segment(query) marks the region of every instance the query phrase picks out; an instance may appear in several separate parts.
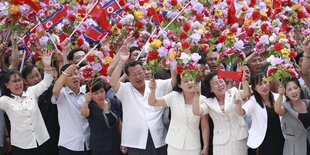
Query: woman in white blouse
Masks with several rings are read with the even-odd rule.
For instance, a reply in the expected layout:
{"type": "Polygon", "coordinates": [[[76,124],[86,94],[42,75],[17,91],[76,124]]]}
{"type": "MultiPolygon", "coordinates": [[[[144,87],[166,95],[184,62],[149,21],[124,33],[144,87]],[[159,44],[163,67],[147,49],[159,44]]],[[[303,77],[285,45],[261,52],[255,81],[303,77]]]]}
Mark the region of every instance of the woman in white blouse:
{"type": "MultiPolygon", "coordinates": [[[[204,81],[205,86],[205,90],[207,98],[203,105],[193,104],[193,114],[200,116],[207,114],[211,115],[214,125],[213,138],[213,155],[247,155],[247,148],[246,144],[247,132],[248,129],[243,117],[238,116],[235,110],[234,98],[235,99],[239,90],[233,87],[233,88],[227,90],[226,82],[223,78],[219,78],[216,72],[210,72],[206,77],[204,81]]],[[[241,98],[246,98],[250,93],[248,83],[245,79],[245,77],[243,77],[242,85],[244,89],[241,94],[241,98]]]]}
{"type": "Polygon", "coordinates": [[[198,84],[195,84],[194,81],[187,78],[181,77],[179,74],[177,77],[177,86],[175,86],[174,91],[160,98],[155,97],[156,84],[154,80],[151,81],[149,86],[151,90],[148,100],[150,105],[155,106],[160,106],[165,107],[169,106],[171,109],[171,120],[166,139],[165,141],[168,145],[168,150],[167,148],[168,155],[198,155],[203,152],[206,153],[207,149],[207,143],[201,153],[200,135],[199,126],[200,121],[200,117],[193,115],[192,110],[192,106],[195,101],[198,104],[202,103],[204,97],[201,95],[199,95],[199,88],[198,84]]]}
{"type": "Polygon", "coordinates": [[[48,52],[44,52],[42,57],[42,61],[45,68],[43,69],[45,70],[44,79],[39,83],[31,87],[28,87],[26,91],[24,91],[24,85],[22,77],[18,71],[14,70],[10,70],[4,74],[3,79],[3,84],[1,89],[2,95],[0,98],[0,109],[3,109],[7,114],[10,120],[11,124],[11,133],[12,155],[44,155],[44,151],[38,147],[40,146],[49,139],[49,135],[45,125],[37,103],[39,96],[51,85],[53,80],[51,64],[51,56],[48,52]]]}

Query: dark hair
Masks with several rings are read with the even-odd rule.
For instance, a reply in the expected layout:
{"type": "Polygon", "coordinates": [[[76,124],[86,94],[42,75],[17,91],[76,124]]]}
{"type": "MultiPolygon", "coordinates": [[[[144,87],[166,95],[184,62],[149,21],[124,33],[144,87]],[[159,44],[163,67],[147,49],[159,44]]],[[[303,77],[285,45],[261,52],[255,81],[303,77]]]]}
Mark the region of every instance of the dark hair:
{"type": "Polygon", "coordinates": [[[129,62],[125,65],[124,69],[125,73],[129,76],[128,68],[131,67],[135,67],[133,66],[140,65],[142,68],[142,62],[140,61],[132,61],[130,62],[129,62]]]}
{"type": "MultiPolygon", "coordinates": [[[[297,78],[292,77],[288,79],[284,84],[285,89],[286,89],[287,85],[289,82],[293,82],[299,87],[301,92],[300,93],[300,97],[301,99],[305,99],[303,92],[301,88],[301,86],[297,78]]],[[[285,95],[287,101],[290,101],[290,99],[285,95]]]]}
{"type": "Polygon", "coordinates": [[[129,52],[131,53],[136,50],[141,51],[141,49],[140,48],[136,46],[133,46],[129,48],[129,52]]]}
{"type": "Polygon", "coordinates": [[[22,77],[20,73],[16,70],[9,70],[2,76],[2,80],[3,84],[1,86],[1,92],[3,96],[7,96],[13,98],[13,95],[12,97],[10,89],[7,88],[5,84],[7,84],[10,80],[11,76],[16,75],[20,76],[21,77],[22,77]]]}
{"type": "Polygon", "coordinates": [[[302,64],[299,64],[299,60],[303,57],[303,53],[298,53],[295,57],[294,59],[296,63],[296,64],[300,65],[302,64]]]}
{"type": "Polygon", "coordinates": [[[207,63],[206,58],[201,58],[198,62],[198,64],[206,64],[207,63]]]}
{"type": "Polygon", "coordinates": [[[211,82],[210,84],[211,79],[217,75],[217,72],[215,71],[210,72],[205,78],[204,81],[205,90],[202,90],[206,92],[206,94],[205,92],[207,98],[214,98],[215,96],[216,95],[212,92],[211,91],[211,82]]]}
{"type": "Polygon", "coordinates": [[[173,87],[173,91],[176,91],[181,93],[182,92],[183,92],[182,88],[181,88],[177,85],[181,84],[181,79],[182,81],[181,76],[179,73],[176,78],[176,82],[177,82],[175,86],[173,87]]]}
{"type": "Polygon", "coordinates": [[[106,85],[102,80],[103,79],[97,78],[95,79],[93,79],[87,82],[86,87],[86,93],[91,91],[92,92],[98,91],[98,90],[102,88],[106,91],[107,91],[106,88],[107,88],[106,85]]]}
{"type": "Polygon", "coordinates": [[[33,70],[36,66],[32,64],[27,63],[29,64],[25,64],[25,65],[22,70],[21,74],[23,78],[23,79],[27,79],[26,78],[33,70]]]}
{"type": "MultiPolygon", "coordinates": [[[[262,79],[266,77],[266,74],[260,70],[258,70],[252,74],[251,77],[250,82],[252,85],[251,90],[252,88],[253,94],[258,104],[263,108],[264,108],[264,106],[262,98],[260,94],[255,90],[255,86],[262,81],[264,80],[262,79]]],[[[268,99],[272,106],[273,106],[274,102],[274,97],[271,91],[269,91],[269,95],[268,99]]]]}
{"type": "Polygon", "coordinates": [[[67,58],[69,60],[73,60],[74,56],[74,54],[80,51],[83,51],[85,54],[85,51],[81,48],[76,48],[74,49],[73,49],[68,53],[67,58]]]}
{"type": "Polygon", "coordinates": [[[63,65],[60,71],[62,72],[66,70],[71,64],[67,64],[63,65]]]}

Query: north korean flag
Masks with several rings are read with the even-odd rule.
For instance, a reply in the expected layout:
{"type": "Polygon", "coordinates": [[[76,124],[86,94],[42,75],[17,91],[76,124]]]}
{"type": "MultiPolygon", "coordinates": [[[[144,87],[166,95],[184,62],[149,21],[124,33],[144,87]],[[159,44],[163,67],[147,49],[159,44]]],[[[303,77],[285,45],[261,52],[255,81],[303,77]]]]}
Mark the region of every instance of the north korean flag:
{"type": "Polygon", "coordinates": [[[26,52],[25,59],[23,60],[27,61],[32,55],[33,51],[31,48],[30,37],[31,39],[29,32],[24,38],[22,42],[22,47],[24,48],[24,52],[26,52]]]}
{"type": "Polygon", "coordinates": [[[114,13],[118,10],[120,10],[122,8],[116,0],[112,0],[108,2],[103,6],[104,11],[106,15],[110,15],[114,13]]]}
{"type": "Polygon", "coordinates": [[[98,19],[102,10],[102,6],[100,2],[98,0],[97,2],[93,8],[90,12],[89,14],[90,14],[92,18],[98,19]]]}
{"type": "Polygon", "coordinates": [[[61,8],[57,10],[57,11],[53,13],[44,20],[40,22],[42,23],[42,24],[48,33],[51,29],[52,29],[66,17],[67,13],[67,8],[63,7],[61,7],[61,8]]]}
{"type": "Polygon", "coordinates": [[[163,20],[163,18],[159,11],[156,11],[154,7],[150,7],[148,10],[148,15],[152,16],[152,21],[156,26],[160,26],[160,25],[163,20]]]}
{"type": "Polygon", "coordinates": [[[104,31],[97,27],[93,25],[89,26],[86,32],[86,33],[83,34],[83,35],[85,39],[86,40],[91,42],[98,43],[102,38],[103,40],[104,35],[104,31]]]}

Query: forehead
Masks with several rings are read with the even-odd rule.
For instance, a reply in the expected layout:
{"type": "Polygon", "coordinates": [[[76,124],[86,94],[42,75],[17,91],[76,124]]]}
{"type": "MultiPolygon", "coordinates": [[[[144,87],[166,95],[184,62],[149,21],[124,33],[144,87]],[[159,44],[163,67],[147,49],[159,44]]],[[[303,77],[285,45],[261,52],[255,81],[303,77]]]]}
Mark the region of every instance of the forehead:
{"type": "Polygon", "coordinates": [[[132,55],[133,54],[137,54],[141,52],[139,50],[135,50],[130,53],[132,55]]]}
{"type": "Polygon", "coordinates": [[[296,82],[292,81],[289,81],[286,85],[286,87],[292,87],[297,86],[296,82]]]}
{"type": "Polygon", "coordinates": [[[22,77],[20,75],[15,73],[16,74],[11,74],[9,79],[12,80],[18,79],[22,77]]]}
{"type": "Polygon", "coordinates": [[[137,65],[129,67],[128,68],[128,72],[131,73],[142,71],[143,71],[143,69],[141,65],[137,64],[137,65]]]}
{"type": "Polygon", "coordinates": [[[74,56],[80,55],[84,55],[86,53],[83,51],[78,51],[74,53],[74,56]]]}

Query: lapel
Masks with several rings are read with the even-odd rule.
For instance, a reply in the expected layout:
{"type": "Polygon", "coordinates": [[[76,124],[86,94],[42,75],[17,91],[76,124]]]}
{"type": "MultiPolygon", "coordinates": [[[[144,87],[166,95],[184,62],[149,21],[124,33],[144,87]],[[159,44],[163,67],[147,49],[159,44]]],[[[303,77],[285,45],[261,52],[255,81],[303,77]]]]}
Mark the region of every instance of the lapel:
{"type": "Polygon", "coordinates": [[[292,106],[289,101],[285,101],[284,104],[285,108],[289,114],[293,116],[301,127],[304,128],[304,126],[300,120],[298,118],[298,112],[295,111],[292,107],[292,106]]]}
{"type": "MultiPolygon", "coordinates": [[[[179,115],[183,117],[182,121],[183,120],[185,120],[186,126],[187,124],[187,120],[185,107],[186,105],[185,106],[185,101],[183,91],[180,95],[180,93],[177,93],[181,96],[178,97],[180,101],[181,102],[177,102],[181,105],[179,106],[180,108],[181,115],[179,115]]],[[[187,118],[190,119],[192,118],[187,118]]]]}
{"type": "Polygon", "coordinates": [[[219,105],[218,101],[216,97],[212,98],[209,98],[209,101],[211,102],[207,102],[207,104],[210,108],[210,109],[214,110],[217,114],[225,115],[222,111],[219,105]]]}

